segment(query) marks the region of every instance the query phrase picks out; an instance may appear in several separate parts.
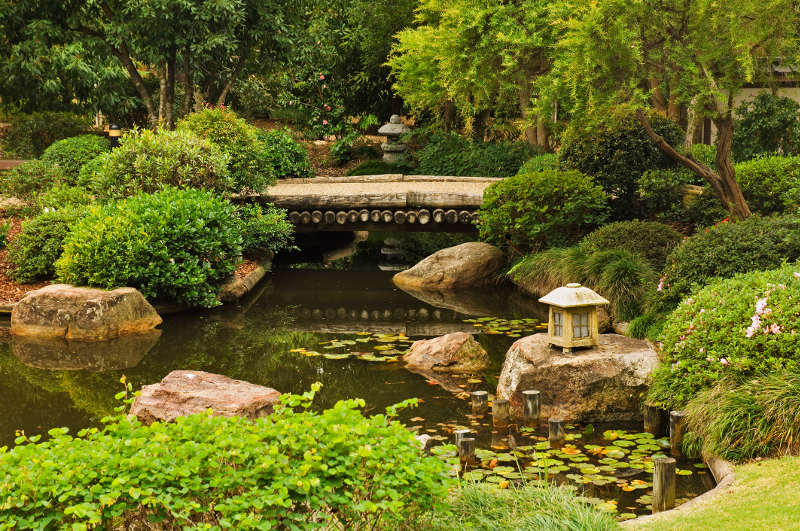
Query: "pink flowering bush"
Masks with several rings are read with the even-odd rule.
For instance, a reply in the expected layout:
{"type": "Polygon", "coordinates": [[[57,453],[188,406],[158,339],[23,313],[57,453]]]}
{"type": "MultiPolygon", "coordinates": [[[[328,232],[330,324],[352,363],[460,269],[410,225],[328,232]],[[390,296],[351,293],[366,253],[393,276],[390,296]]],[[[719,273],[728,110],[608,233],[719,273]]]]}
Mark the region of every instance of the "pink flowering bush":
{"type": "Polygon", "coordinates": [[[738,378],[784,369],[800,369],[800,264],[788,264],[776,270],[743,274],[730,279],[713,282],[684,301],[669,316],[662,332],[662,365],[654,375],[648,398],[651,403],[667,408],[681,408],[700,391],[711,386],[724,377],[738,378]]]}

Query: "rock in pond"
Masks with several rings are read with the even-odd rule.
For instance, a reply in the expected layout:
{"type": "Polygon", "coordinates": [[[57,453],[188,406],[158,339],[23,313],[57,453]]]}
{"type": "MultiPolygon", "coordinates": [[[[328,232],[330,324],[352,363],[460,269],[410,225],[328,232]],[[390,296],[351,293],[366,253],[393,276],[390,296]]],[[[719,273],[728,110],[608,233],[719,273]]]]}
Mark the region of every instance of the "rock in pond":
{"type": "Polygon", "coordinates": [[[408,369],[414,371],[429,371],[433,373],[464,374],[472,374],[480,372],[488,368],[489,362],[488,354],[472,335],[464,332],[456,332],[432,339],[416,341],[403,357],[408,369]]]}
{"type": "Polygon", "coordinates": [[[393,278],[394,284],[403,289],[451,289],[465,287],[476,287],[488,285],[494,280],[495,275],[505,262],[505,258],[501,250],[489,244],[478,242],[469,242],[456,246],[440,250],[424,259],[410,269],[396,274],[393,278]]]}
{"type": "Polygon", "coordinates": [[[558,348],[549,346],[546,334],[537,334],[516,340],[507,353],[497,387],[497,398],[509,399],[514,416],[522,417],[522,390],[540,390],[542,418],[557,417],[567,421],[629,421],[641,418],[641,397],[646,389],[647,378],[658,364],[657,354],[647,342],[615,334],[600,334],[598,346],[586,349],[575,349],[573,354],[565,354],[558,348]]]}
{"type": "Polygon", "coordinates": [[[69,340],[102,341],[130,334],[152,330],[162,322],[161,318],[139,291],[133,288],[120,288],[110,291],[99,289],[79,287],[63,284],[48,286],[28,293],[12,310],[11,323],[11,335],[50,339],[63,338],[69,340]]]}
{"type": "Polygon", "coordinates": [[[242,416],[252,420],[272,414],[274,405],[278,403],[281,393],[273,389],[220,375],[201,371],[177,370],[171,372],[159,383],[142,387],[141,393],[133,402],[130,413],[146,424],[158,421],[170,422],[181,416],[203,413],[210,408],[216,416],[242,416]]]}

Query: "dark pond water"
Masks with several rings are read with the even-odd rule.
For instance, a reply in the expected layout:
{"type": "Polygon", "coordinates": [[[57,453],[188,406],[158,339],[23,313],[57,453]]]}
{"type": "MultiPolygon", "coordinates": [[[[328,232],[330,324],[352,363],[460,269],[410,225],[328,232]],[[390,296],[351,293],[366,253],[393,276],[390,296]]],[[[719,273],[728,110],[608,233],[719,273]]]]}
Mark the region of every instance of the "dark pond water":
{"type": "MultiPolygon", "coordinates": [[[[419,407],[402,413],[401,420],[419,432],[449,443],[455,427],[468,427],[477,431],[478,442],[484,453],[485,471],[472,474],[488,481],[516,481],[558,472],[560,480],[582,485],[590,496],[603,499],[605,508],[623,513],[646,513],[648,487],[632,481],[651,482],[645,460],[639,470],[620,463],[658,453],[658,443],[635,435],[641,426],[590,426],[571,426],[572,447],[562,451],[547,451],[544,431],[519,434],[511,441],[492,436],[488,419],[473,418],[464,392],[483,388],[493,394],[505,353],[518,333],[531,333],[539,321],[546,319],[546,310],[536,302],[513,291],[499,289],[466,291],[445,300],[428,294],[424,301],[392,287],[389,273],[373,272],[287,270],[274,273],[238,304],[210,311],[166,316],[160,333],[82,349],[69,349],[11,339],[6,328],[0,328],[0,445],[11,445],[17,429],[33,435],[61,425],[76,429],[99,424],[101,418],[112,413],[123,374],[136,387],[158,381],[174,369],[204,370],[273,387],[284,392],[304,392],[316,380],[324,384],[315,406],[325,408],[342,398],[365,398],[368,412],[376,412],[412,396],[421,399],[419,407]],[[485,331],[476,337],[491,355],[492,365],[483,376],[455,384],[449,391],[392,361],[414,340],[457,331],[485,331]],[[503,319],[479,328],[471,321],[489,316],[503,319]],[[610,428],[629,430],[605,438],[602,433],[610,428]],[[614,447],[615,442],[627,440],[632,444],[614,447]]],[[[679,477],[679,497],[690,497],[710,488],[710,474],[688,462],[678,466],[693,473],[679,477]]]]}

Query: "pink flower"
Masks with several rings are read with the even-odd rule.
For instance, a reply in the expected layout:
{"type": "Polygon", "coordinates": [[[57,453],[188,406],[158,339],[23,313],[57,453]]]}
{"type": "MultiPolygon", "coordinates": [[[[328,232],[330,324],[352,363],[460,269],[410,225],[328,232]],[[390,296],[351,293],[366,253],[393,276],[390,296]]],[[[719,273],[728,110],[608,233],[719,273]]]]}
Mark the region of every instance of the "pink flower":
{"type": "Polygon", "coordinates": [[[761,315],[763,314],[767,304],[767,299],[765,298],[761,298],[763,299],[759,299],[756,303],[756,314],[761,315]]]}
{"type": "Polygon", "coordinates": [[[292,106],[293,105],[293,101],[291,99],[288,103],[289,106],[292,106]]]}
{"type": "Polygon", "coordinates": [[[330,111],[331,109],[332,108],[328,105],[324,105],[326,106],[324,107],[326,111],[330,111]]]}
{"type": "Polygon", "coordinates": [[[774,323],[773,323],[770,328],[771,333],[774,334],[778,334],[781,332],[781,328],[778,324],[774,323]]]}
{"type": "Polygon", "coordinates": [[[657,286],[657,291],[662,291],[664,287],[664,281],[666,277],[664,276],[662,276],[659,281],[658,288],[657,286]]]}
{"type": "Polygon", "coordinates": [[[328,125],[328,121],[327,120],[323,120],[323,125],[328,125]]]}
{"type": "Polygon", "coordinates": [[[323,89],[327,88],[327,86],[328,85],[324,84],[322,86],[323,89]]]}
{"type": "Polygon", "coordinates": [[[727,359],[725,358],[720,358],[719,362],[724,366],[730,365],[727,359]]]}
{"type": "Polygon", "coordinates": [[[320,74],[319,78],[320,80],[324,80],[325,78],[324,74],[320,74]]]}
{"type": "Polygon", "coordinates": [[[713,362],[713,359],[709,356],[707,356],[706,359],[706,361],[711,362],[713,362]]]}
{"type": "Polygon", "coordinates": [[[793,274],[795,278],[800,278],[800,272],[794,272],[793,274]]]}
{"type": "Polygon", "coordinates": [[[705,351],[705,350],[702,346],[699,350],[700,353],[704,353],[705,351]]]}

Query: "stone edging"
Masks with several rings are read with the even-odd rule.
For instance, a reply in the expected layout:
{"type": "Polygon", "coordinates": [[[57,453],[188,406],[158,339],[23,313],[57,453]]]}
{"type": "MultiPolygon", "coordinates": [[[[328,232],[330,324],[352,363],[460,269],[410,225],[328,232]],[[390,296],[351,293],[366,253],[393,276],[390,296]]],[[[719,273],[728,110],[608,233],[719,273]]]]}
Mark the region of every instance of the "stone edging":
{"type": "Polygon", "coordinates": [[[715,497],[723,494],[723,491],[732,485],[735,479],[733,465],[729,462],[717,457],[712,456],[704,459],[705,463],[709,468],[717,484],[714,488],[673,509],[652,515],[646,515],[619,523],[623,527],[632,527],[641,523],[645,523],[659,520],[666,515],[670,517],[682,513],[694,511],[699,506],[711,501],[715,497]]]}

